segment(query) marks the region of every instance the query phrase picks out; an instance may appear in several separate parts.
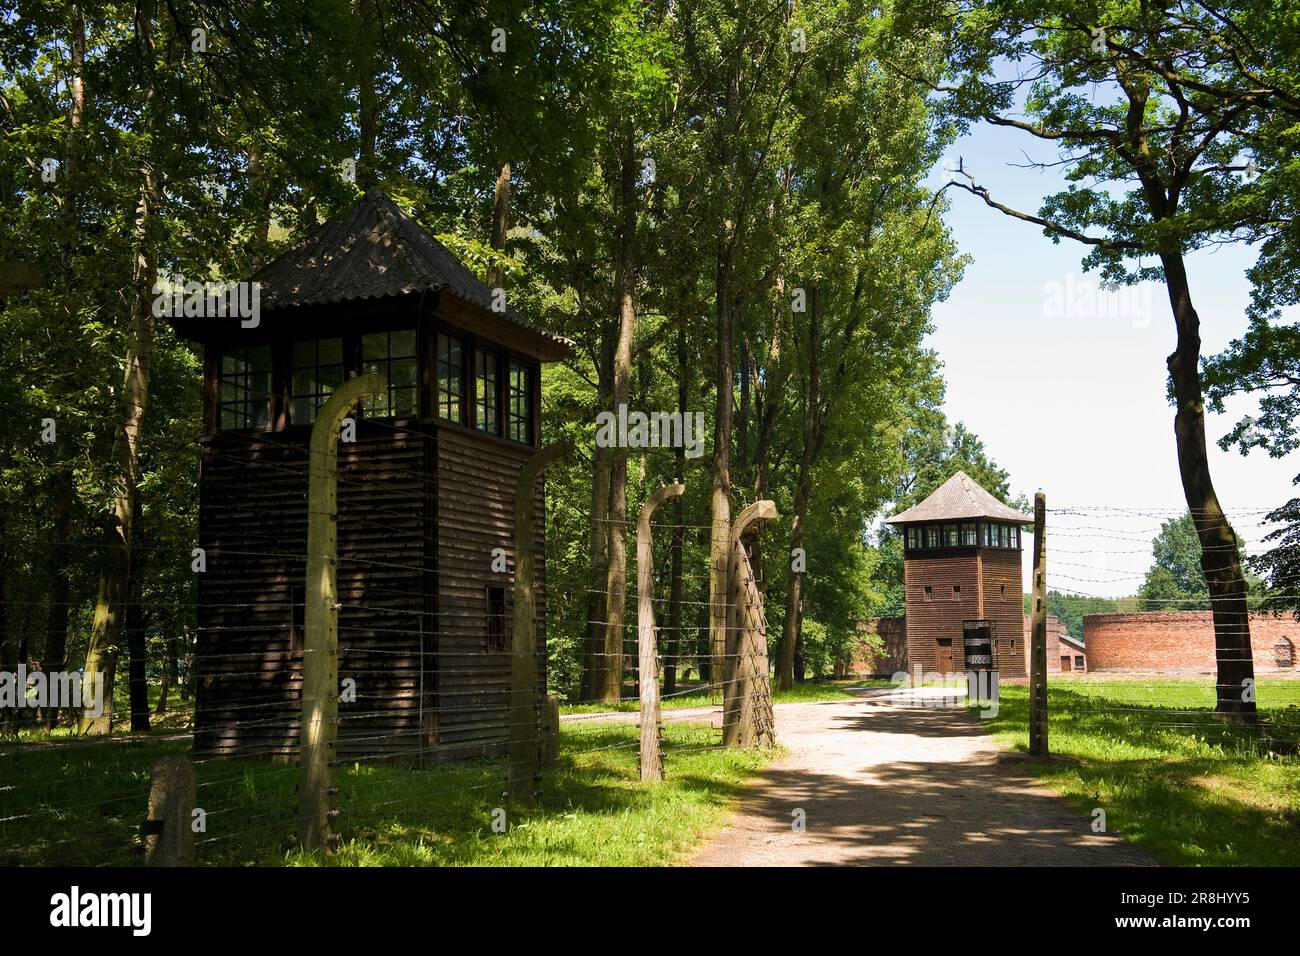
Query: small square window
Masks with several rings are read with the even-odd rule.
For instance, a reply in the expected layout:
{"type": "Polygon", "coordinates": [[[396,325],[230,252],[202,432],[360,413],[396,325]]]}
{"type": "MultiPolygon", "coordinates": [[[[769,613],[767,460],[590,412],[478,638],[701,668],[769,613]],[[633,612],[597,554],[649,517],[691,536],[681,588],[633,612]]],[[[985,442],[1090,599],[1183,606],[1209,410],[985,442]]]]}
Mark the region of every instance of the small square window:
{"type": "Polygon", "coordinates": [[[931,601],[933,597],[932,590],[932,586],[924,586],[924,601],[931,601]]]}

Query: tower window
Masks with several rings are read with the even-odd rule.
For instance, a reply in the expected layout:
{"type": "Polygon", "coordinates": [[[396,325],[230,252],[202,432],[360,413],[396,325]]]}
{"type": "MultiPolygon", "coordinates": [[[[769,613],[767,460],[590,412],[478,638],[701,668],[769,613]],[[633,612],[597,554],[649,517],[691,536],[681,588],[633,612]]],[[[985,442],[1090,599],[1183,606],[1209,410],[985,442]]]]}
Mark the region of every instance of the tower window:
{"type": "Polygon", "coordinates": [[[509,364],[508,398],[509,402],[508,412],[509,436],[513,440],[527,444],[533,444],[533,397],[531,368],[520,361],[512,359],[509,364]]]}
{"type": "Polygon", "coordinates": [[[475,396],[474,401],[475,427],[479,430],[495,434],[499,433],[498,420],[498,358],[495,352],[479,348],[475,354],[475,396]]]}
{"type": "Polygon", "coordinates": [[[438,387],[437,411],[440,418],[458,423],[462,421],[461,405],[462,401],[462,385],[464,365],[464,353],[463,344],[459,338],[440,333],[437,337],[437,373],[438,387]]]}
{"type": "Polygon", "coordinates": [[[309,424],[314,421],[317,411],[333,391],[344,379],[343,343],[341,338],[324,339],[295,342],[292,347],[291,400],[290,421],[295,424],[309,424]]]}
{"type": "Polygon", "coordinates": [[[222,357],[220,376],[219,422],[221,429],[262,429],[270,427],[271,413],[271,350],[269,345],[228,350],[222,357]]]}
{"type": "Polygon", "coordinates": [[[416,332],[412,329],[365,334],[362,338],[362,362],[365,373],[379,372],[387,377],[388,389],[385,395],[367,399],[363,406],[368,417],[414,418],[418,413],[417,382],[416,332]]]}

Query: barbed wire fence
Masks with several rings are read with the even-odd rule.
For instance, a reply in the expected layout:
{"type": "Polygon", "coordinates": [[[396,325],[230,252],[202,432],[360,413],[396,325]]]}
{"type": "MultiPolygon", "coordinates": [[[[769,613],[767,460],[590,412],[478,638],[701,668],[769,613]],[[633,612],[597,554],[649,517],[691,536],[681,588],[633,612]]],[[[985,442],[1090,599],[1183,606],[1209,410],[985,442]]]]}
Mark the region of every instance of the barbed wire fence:
{"type": "MultiPolygon", "coordinates": [[[[560,727],[548,716],[543,687],[510,687],[511,630],[501,635],[490,611],[428,605],[428,582],[436,581],[437,536],[424,529],[405,538],[424,558],[386,559],[375,552],[399,521],[410,520],[401,503],[437,501],[421,471],[398,467],[384,473],[393,491],[391,502],[357,514],[347,509],[347,490],[375,490],[373,482],[340,468],[338,625],[337,713],[327,720],[335,744],[330,785],[313,794],[328,804],[332,827],[357,855],[416,833],[414,851],[449,821],[470,821],[485,834],[509,828],[516,811],[510,793],[511,704],[525,698],[536,714],[529,728],[512,733],[560,778],[552,785],[539,778],[537,789],[551,794],[592,767],[633,758],[645,745],[633,715],[578,711],[564,715],[564,758],[556,763],[560,727]],[[393,681],[396,673],[459,680],[471,691],[453,696],[441,688],[417,688],[406,712],[394,718],[393,681]],[[451,653],[432,666],[427,656],[437,635],[451,631],[478,634],[482,654],[451,653]],[[428,732],[459,721],[487,726],[466,740],[428,732]],[[349,576],[375,569],[395,574],[351,589],[349,576]]],[[[153,612],[201,609],[193,655],[195,707],[189,725],[138,735],[83,736],[34,728],[0,743],[0,864],[92,866],[139,865],[165,825],[189,824],[195,863],[278,863],[298,859],[300,707],[327,700],[301,690],[305,649],[293,647],[309,602],[300,588],[260,591],[254,600],[220,599],[220,592],[207,588],[196,602],[138,599],[153,612]],[[178,757],[193,768],[192,794],[178,796],[184,815],[158,819],[156,780],[172,772],[178,757]]],[[[303,574],[309,562],[303,515],[285,523],[259,516],[257,502],[208,499],[201,504],[205,522],[220,516],[239,521],[239,532],[205,549],[206,574],[220,571],[223,561],[274,562],[291,578],[303,574]]],[[[761,629],[761,649],[732,649],[720,656],[733,671],[753,661],[764,679],[745,683],[730,704],[756,704],[761,737],[771,738],[765,619],[746,597],[752,619],[727,629],[761,629]]],[[[661,739],[667,764],[723,746],[723,722],[706,713],[683,708],[685,720],[661,739]]],[[[659,697],[670,713],[681,704],[708,705],[729,687],[726,675],[712,674],[659,697]]],[[[262,462],[305,489],[313,470],[302,448],[256,432],[237,440],[300,454],[299,460],[262,462]]],[[[678,624],[676,666],[714,659],[706,620],[678,624]]],[[[637,578],[630,574],[624,606],[622,670],[637,677],[637,578]]],[[[669,519],[652,523],[659,539],[678,529],[707,543],[710,525],[683,525],[669,519]]],[[[707,593],[709,570],[682,567],[687,593],[707,593]]],[[[661,574],[650,599],[656,610],[655,634],[668,628],[661,574]]],[[[207,447],[202,454],[240,466],[249,459],[231,447],[207,447]]],[[[419,428],[368,421],[388,433],[424,438],[419,428]]],[[[535,674],[546,673],[547,643],[539,641],[532,655],[535,674]]],[[[159,545],[150,560],[191,560],[159,545]]],[[[103,549],[104,542],[74,541],[73,547],[103,549]]],[[[663,647],[657,647],[656,670],[664,664],[663,647]]],[[[123,726],[120,712],[109,728],[123,726]]],[[[634,518],[623,531],[635,534],[634,518]]]]}
{"type": "MultiPolygon", "coordinates": [[[[1259,594],[1249,596],[1249,621],[1225,631],[1238,645],[1250,647],[1250,655],[1218,647],[1212,612],[1220,599],[1208,592],[1171,594],[1143,586],[1151,573],[1155,537],[1169,530],[1167,525],[1190,514],[1185,507],[1072,505],[1047,509],[1047,586],[1061,601],[1074,601],[1074,639],[1082,641],[1086,667],[1082,672],[1063,664],[1077,652],[1063,644],[1059,650],[1060,668],[1052,667],[1048,695],[1053,735],[1079,731],[1106,736],[1140,754],[1172,753],[1209,760],[1294,759],[1300,737],[1300,687],[1294,655],[1300,624],[1293,614],[1259,611],[1259,594]],[[1220,684],[1220,663],[1244,664],[1249,658],[1254,677],[1240,684],[1220,684]],[[1256,704],[1255,716],[1221,712],[1216,705],[1225,694],[1256,704]]],[[[1266,519],[1276,508],[1247,507],[1225,510],[1239,541],[1238,547],[1246,558],[1267,547],[1273,527],[1266,519]]],[[[1189,543],[1170,537],[1174,558],[1199,574],[1200,544],[1194,537],[1189,543]]],[[[1300,595],[1300,582],[1269,581],[1273,598],[1293,599],[1300,595]]]]}

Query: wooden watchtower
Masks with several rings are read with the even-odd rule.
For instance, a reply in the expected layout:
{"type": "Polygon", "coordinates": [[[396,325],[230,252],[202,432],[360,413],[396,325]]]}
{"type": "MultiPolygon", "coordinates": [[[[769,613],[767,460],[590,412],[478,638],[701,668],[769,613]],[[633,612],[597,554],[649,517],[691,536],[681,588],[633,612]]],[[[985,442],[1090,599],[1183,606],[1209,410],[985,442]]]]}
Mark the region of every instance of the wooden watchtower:
{"type": "Polygon", "coordinates": [[[901,529],[904,541],[905,623],[909,667],[942,673],[994,670],[1003,678],[1025,677],[1021,540],[1022,526],[1034,519],[1006,506],[960,470],[920,503],[886,520],[901,529]]]}
{"type": "MultiPolygon", "coordinates": [[[[538,446],[542,364],[563,358],[573,344],[526,321],[513,310],[493,311],[492,293],[461,262],[377,189],[251,277],[259,285],[261,313],[256,323],[233,318],[173,319],[179,333],[202,343],[204,356],[204,434],[201,441],[199,546],[206,551],[206,570],[199,574],[195,749],[210,753],[293,753],[297,746],[301,680],[309,436],[315,413],[337,384],[363,372],[381,371],[390,382],[386,396],[365,402],[357,416],[356,441],[339,443],[338,501],[339,679],[355,698],[339,703],[339,755],[458,758],[502,751],[508,738],[514,499],[518,471],[538,446]]],[[[534,507],[539,595],[544,596],[544,510],[540,489],[534,507]]],[[[545,688],[545,599],[538,601],[538,688],[545,688]]]]}

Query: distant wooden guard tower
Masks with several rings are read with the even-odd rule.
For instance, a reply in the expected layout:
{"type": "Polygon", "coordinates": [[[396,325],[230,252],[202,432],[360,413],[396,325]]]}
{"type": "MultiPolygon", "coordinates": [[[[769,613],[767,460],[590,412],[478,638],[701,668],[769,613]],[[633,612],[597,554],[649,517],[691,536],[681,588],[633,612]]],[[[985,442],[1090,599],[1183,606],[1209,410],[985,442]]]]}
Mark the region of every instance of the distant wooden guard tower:
{"type": "MultiPolygon", "coordinates": [[[[340,703],[339,754],[458,758],[502,751],[508,738],[513,557],[512,526],[517,475],[539,443],[540,368],[565,356],[573,343],[529,323],[512,310],[493,312],[491,292],[454,256],[377,189],[251,277],[260,284],[261,322],[246,329],[238,318],[173,319],[180,334],[203,343],[205,371],[199,546],[206,550],[206,571],[199,575],[196,716],[196,750],[209,753],[294,753],[298,743],[306,537],[307,445],[314,416],[335,385],[364,371],[381,371],[390,382],[386,396],[365,403],[357,418],[356,442],[339,444],[339,682],[355,681],[356,701],[340,703]],[[507,554],[507,572],[493,571],[494,548],[507,554]]],[[[539,598],[544,596],[544,507],[539,489],[534,508],[539,598]]],[[[545,611],[538,599],[538,684],[545,688],[545,611]]]]}
{"type": "Polygon", "coordinates": [[[942,673],[993,670],[1002,678],[1026,677],[1021,549],[1021,526],[1034,519],[1005,505],[960,470],[919,504],[886,520],[902,529],[904,541],[905,596],[905,625],[909,666],[942,673]]]}

